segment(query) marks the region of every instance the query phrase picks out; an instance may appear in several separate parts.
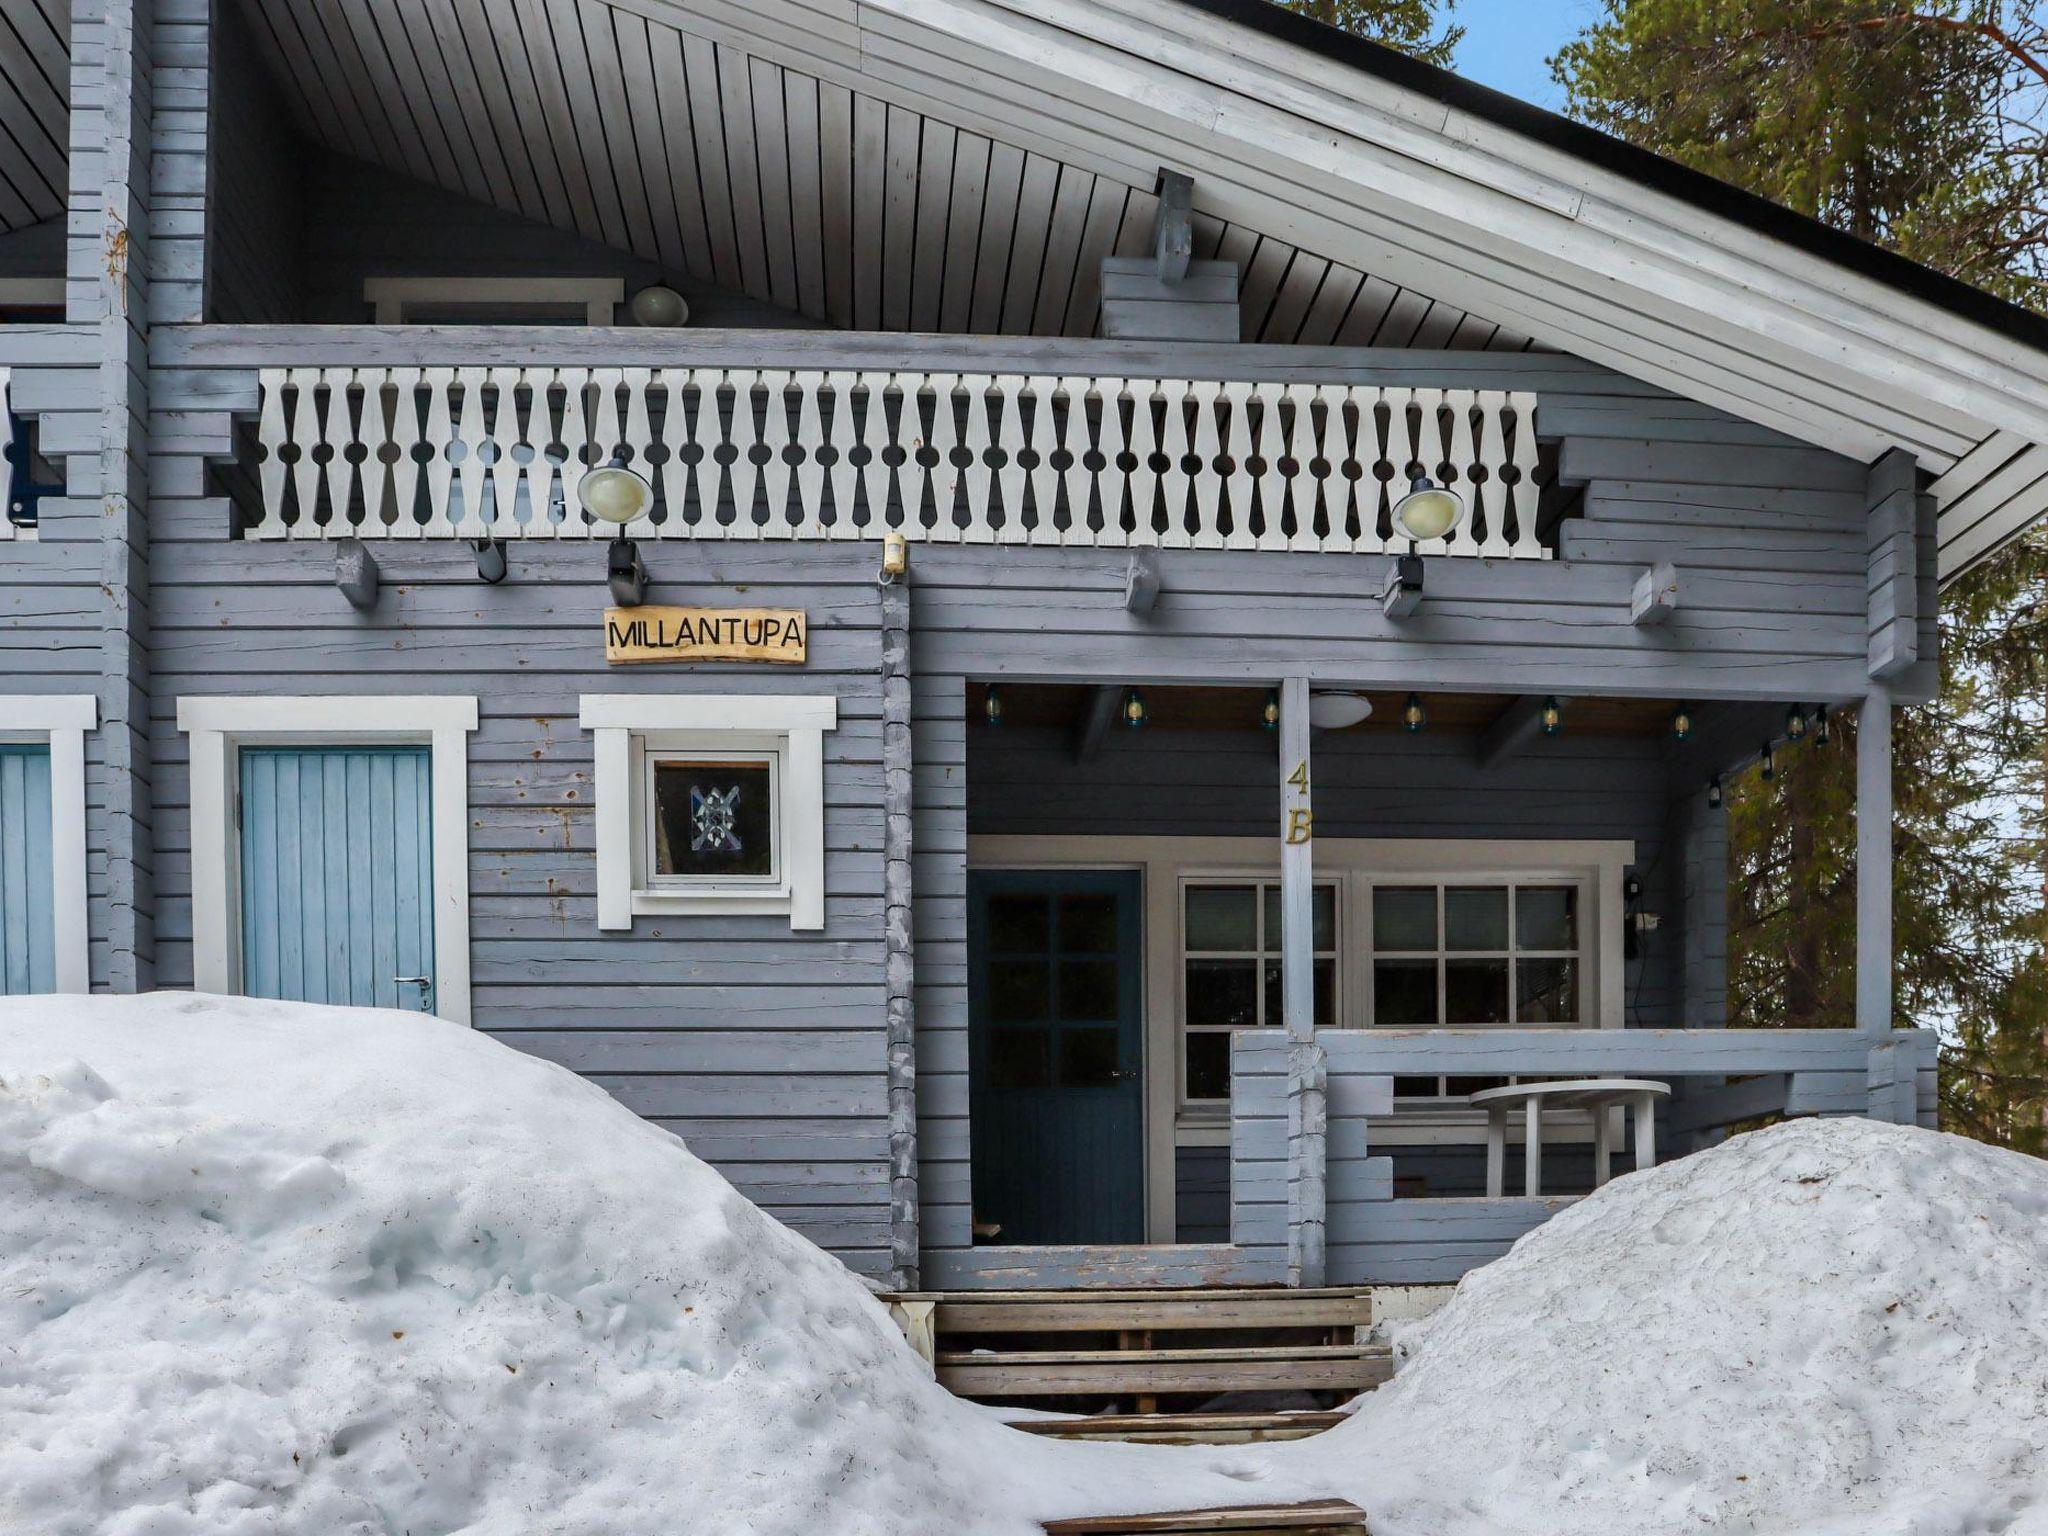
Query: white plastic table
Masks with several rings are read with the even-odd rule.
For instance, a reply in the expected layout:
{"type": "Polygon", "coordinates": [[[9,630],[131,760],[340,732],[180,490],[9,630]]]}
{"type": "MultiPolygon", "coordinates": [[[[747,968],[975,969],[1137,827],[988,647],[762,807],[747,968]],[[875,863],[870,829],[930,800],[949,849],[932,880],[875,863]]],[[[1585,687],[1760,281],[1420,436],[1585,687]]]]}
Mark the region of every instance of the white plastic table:
{"type": "Polygon", "coordinates": [[[1670,1094],[1670,1085],[1659,1081],[1612,1078],[1529,1083],[1475,1092],[1469,1102],[1488,1111],[1486,1195],[1498,1199],[1503,1193],[1507,1123],[1510,1110],[1521,1106],[1525,1119],[1525,1196],[1533,1198],[1540,1194],[1543,1113],[1546,1108],[1586,1109],[1592,1113],[1595,1137],[1595,1187],[1610,1181],[1613,1146],[1613,1106],[1626,1105],[1634,1115],[1635,1157],[1638,1171],[1655,1165],[1655,1104],[1670,1094]]]}

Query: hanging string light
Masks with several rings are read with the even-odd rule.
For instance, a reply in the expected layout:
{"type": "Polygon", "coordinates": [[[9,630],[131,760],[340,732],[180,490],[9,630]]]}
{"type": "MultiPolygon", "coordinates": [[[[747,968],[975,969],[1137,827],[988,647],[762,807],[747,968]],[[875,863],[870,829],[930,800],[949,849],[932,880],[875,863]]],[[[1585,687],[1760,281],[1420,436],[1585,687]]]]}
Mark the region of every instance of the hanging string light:
{"type": "Polygon", "coordinates": [[[992,727],[1001,726],[1003,719],[1003,702],[998,688],[991,684],[985,691],[983,714],[986,724],[992,727]]]}
{"type": "Polygon", "coordinates": [[[1721,776],[1717,773],[1711,777],[1707,792],[1707,804],[1710,809],[1717,810],[1721,808],[1723,803],[1723,790],[1721,776]]]}
{"type": "Polygon", "coordinates": [[[1786,734],[1789,741],[1796,742],[1803,740],[1807,732],[1807,719],[1802,708],[1796,704],[1788,707],[1786,719],[1786,734]]]}
{"type": "Polygon", "coordinates": [[[1690,707],[1687,703],[1680,703],[1672,716],[1671,727],[1673,737],[1679,741],[1686,741],[1692,733],[1693,723],[1690,707]]]}
{"type": "Polygon", "coordinates": [[[1269,731],[1276,731],[1281,711],[1278,690],[1269,690],[1266,696],[1262,713],[1262,726],[1269,731]]]}
{"type": "Polygon", "coordinates": [[[1560,702],[1555,696],[1549,696],[1543,701],[1540,717],[1542,733],[1547,736],[1556,736],[1560,732],[1562,724],[1562,710],[1560,702]]]}
{"type": "Polygon", "coordinates": [[[1820,745],[1826,745],[1830,740],[1830,720],[1828,707],[1824,704],[1817,706],[1815,714],[1815,742],[1820,745]]]}
{"type": "Polygon", "coordinates": [[[1427,712],[1420,694],[1411,691],[1406,698],[1401,718],[1404,730],[1410,734],[1419,734],[1427,725],[1427,712]]]}
{"type": "Polygon", "coordinates": [[[1123,712],[1126,726],[1134,730],[1143,727],[1147,719],[1146,708],[1142,695],[1136,688],[1127,691],[1123,712]]]}
{"type": "Polygon", "coordinates": [[[1760,778],[1767,783],[1775,779],[1774,749],[1771,742],[1767,741],[1762,744],[1760,755],[1760,778]]]}

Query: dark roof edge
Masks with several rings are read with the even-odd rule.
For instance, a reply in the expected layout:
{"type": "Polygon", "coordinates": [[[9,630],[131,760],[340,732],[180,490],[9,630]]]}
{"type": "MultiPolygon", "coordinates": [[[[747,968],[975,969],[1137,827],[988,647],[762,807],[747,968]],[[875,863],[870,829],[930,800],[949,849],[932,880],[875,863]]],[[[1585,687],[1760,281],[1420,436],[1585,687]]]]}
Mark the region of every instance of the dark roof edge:
{"type": "Polygon", "coordinates": [[[1287,9],[1272,0],[1178,0],[1183,4],[1430,98],[1756,231],[1964,318],[2048,352],[2048,317],[1658,154],[1420,60],[1287,9]]]}

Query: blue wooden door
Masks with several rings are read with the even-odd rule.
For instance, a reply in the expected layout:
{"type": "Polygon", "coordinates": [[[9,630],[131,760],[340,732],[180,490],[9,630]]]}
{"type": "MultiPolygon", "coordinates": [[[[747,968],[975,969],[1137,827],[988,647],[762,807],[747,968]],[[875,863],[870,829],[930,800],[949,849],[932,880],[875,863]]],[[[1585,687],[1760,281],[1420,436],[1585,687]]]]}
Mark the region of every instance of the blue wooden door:
{"type": "Polygon", "coordinates": [[[52,872],[50,755],[47,746],[0,745],[0,995],[54,991],[55,979],[52,872]]]}
{"type": "Polygon", "coordinates": [[[969,876],[970,1133],[974,1218],[1001,1227],[991,1240],[1003,1244],[1135,1243],[1144,1240],[1141,973],[1142,882],[1136,872],[984,872],[969,876]]]}
{"type": "Polygon", "coordinates": [[[430,754],[426,747],[244,748],[240,752],[240,849],[242,990],[250,996],[433,1011],[432,828],[430,754]]]}

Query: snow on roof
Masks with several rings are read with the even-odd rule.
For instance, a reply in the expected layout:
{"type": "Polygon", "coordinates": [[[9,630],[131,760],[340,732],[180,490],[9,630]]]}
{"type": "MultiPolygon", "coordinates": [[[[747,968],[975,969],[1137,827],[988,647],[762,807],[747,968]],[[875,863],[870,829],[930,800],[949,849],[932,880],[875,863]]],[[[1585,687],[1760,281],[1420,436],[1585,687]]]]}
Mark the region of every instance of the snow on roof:
{"type": "Polygon", "coordinates": [[[748,1203],[676,1141],[573,1074],[431,1017],[169,994],[136,999],[0,999],[0,1529],[48,1533],[605,1532],[1027,1536],[1052,1516],[1343,1495],[1368,1508],[1377,1536],[1648,1531],[2048,1533],[2048,1172],[2040,1163],[1932,1133],[1842,1121],[1785,1126],[1608,1186],[1467,1279],[1396,1378],[1339,1430],[1292,1445],[1199,1449],[1059,1444],[1017,1434],[936,1387],[855,1276],[748,1203]]]}

